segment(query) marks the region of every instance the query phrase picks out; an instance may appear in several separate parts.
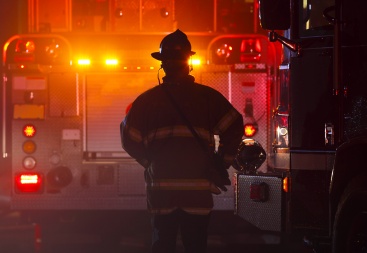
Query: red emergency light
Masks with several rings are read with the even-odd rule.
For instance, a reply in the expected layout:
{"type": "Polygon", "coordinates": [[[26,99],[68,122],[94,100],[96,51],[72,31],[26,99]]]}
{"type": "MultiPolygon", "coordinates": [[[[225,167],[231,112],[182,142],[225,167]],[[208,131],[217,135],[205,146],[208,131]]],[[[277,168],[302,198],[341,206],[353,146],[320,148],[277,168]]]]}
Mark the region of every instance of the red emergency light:
{"type": "Polygon", "coordinates": [[[33,125],[29,124],[27,126],[26,124],[23,128],[23,135],[26,137],[31,138],[29,137],[34,137],[36,133],[36,129],[33,125]]]}
{"type": "Polygon", "coordinates": [[[35,44],[33,40],[22,39],[17,41],[15,48],[16,55],[14,57],[15,62],[30,62],[35,60],[34,51],[35,53],[35,44]]]}
{"type": "Polygon", "coordinates": [[[260,39],[256,38],[249,38],[251,39],[246,39],[242,40],[241,45],[240,51],[241,53],[240,58],[241,62],[256,62],[260,61],[261,57],[261,52],[262,48],[261,47],[261,43],[260,39]]]}
{"type": "Polygon", "coordinates": [[[24,173],[20,173],[16,175],[15,176],[15,191],[18,193],[37,193],[42,191],[42,175],[39,173],[32,173],[26,172],[24,173]]]}
{"type": "Polygon", "coordinates": [[[216,53],[219,58],[224,59],[229,58],[231,56],[233,49],[234,48],[230,45],[228,44],[225,44],[221,45],[218,49],[217,47],[216,53]]]}
{"type": "Polygon", "coordinates": [[[33,40],[18,40],[16,44],[15,52],[16,51],[18,53],[33,53],[35,50],[35,44],[33,40]]]}

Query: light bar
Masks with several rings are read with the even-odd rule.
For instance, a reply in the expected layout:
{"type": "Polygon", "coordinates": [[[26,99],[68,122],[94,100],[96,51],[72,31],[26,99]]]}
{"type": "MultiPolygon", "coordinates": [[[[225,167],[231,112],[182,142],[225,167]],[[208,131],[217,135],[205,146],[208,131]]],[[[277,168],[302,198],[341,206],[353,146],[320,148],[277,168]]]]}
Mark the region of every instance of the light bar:
{"type": "Polygon", "coordinates": [[[79,65],[90,65],[90,63],[91,63],[89,59],[78,59],[78,61],[77,61],[79,65]]]}
{"type": "Polygon", "coordinates": [[[197,66],[201,65],[201,60],[199,59],[192,59],[191,62],[191,64],[197,66]]]}
{"type": "Polygon", "coordinates": [[[118,60],[116,59],[106,59],[105,62],[106,65],[118,65],[118,60]]]}

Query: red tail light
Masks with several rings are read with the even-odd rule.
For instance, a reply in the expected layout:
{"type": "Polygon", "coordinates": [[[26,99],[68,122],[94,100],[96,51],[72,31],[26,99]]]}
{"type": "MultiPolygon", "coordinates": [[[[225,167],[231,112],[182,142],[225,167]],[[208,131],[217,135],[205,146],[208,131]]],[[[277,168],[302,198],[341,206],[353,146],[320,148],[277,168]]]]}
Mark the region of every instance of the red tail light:
{"type": "Polygon", "coordinates": [[[41,192],[42,190],[42,184],[43,180],[42,179],[42,175],[39,173],[20,173],[15,176],[15,191],[18,193],[34,193],[41,192]]]}
{"type": "Polygon", "coordinates": [[[41,252],[42,246],[42,232],[41,225],[37,224],[34,224],[34,244],[35,252],[41,252]]]}

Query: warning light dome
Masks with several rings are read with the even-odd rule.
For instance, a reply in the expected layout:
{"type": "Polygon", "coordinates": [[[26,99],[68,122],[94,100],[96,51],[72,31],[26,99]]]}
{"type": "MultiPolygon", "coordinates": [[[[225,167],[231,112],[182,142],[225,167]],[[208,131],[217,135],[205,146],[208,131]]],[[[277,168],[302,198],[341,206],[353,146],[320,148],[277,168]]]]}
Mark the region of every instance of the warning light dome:
{"type": "Polygon", "coordinates": [[[244,127],[244,134],[247,138],[252,137],[256,134],[257,130],[257,126],[253,124],[245,124],[244,127]]]}

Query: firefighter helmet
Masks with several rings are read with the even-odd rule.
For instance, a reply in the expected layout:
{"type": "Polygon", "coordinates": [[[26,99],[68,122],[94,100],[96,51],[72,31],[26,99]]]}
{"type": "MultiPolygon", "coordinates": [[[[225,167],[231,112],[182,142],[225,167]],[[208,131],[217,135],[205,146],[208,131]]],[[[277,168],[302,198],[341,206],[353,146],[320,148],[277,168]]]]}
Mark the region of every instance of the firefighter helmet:
{"type": "Polygon", "coordinates": [[[187,35],[178,29],[176,31],[164,37],[160,44],[160,51],[151,53],[152,57],[156,59],[161,61],[166,60],[185,60],[189,58],[190,56],[195,54],[195,52],[191,51],[191,44],[187,37],[187,35]]]}

